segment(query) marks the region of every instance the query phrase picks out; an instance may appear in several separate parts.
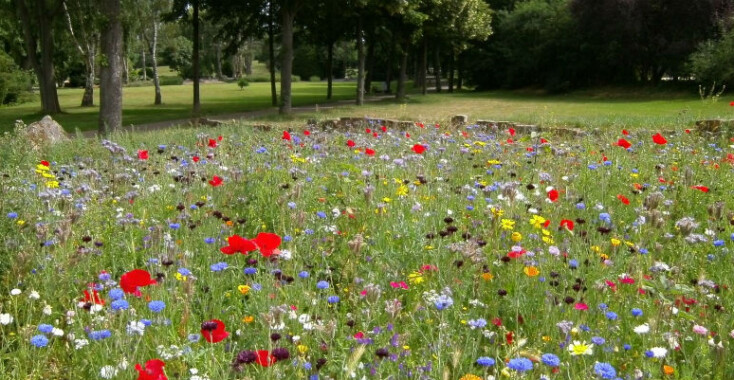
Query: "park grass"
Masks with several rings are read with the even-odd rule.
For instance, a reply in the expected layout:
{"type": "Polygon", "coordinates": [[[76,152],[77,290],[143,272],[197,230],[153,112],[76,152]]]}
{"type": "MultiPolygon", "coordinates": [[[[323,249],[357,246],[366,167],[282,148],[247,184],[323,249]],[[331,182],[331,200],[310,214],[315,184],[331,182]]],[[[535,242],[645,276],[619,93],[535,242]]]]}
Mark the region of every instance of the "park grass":
{"type": "MultiPolygon", "coordinates": [[[[192,84],[186,84],[175,86],[162,86],[163,105],[153,106],[154,92],[153,86],[135,87],[126,87],[123,91],[123,121],[125,125],[136,125],[171,120],[185,119],[190,117],[193,98],[192,84]]],[[[201,85],[202,116],[207,116],[245,112],[270,108],[271,104],[269,83],[252,83],[242,91],[235,83],[209,83],[201,85]]],[[[83,90],[61,88],[59,92],[59,100],[63,113],[53,116],[66,130],[72,132],[76,130],[93,130],[97,128],[98,107],[79,107],[83,90]]],[[[33,102],[20,105],[0,108],[0,131],[8,131],[13,129],[15,120],[22,120],[27,123],[33,122],[44,116],[39,111],[40,103],[33,102]]],[[[318,82],[299,82],[293,84],[293,106],[326,102],[326,83],[318,82]]],[[[355,82],[335,82],[333,86],[333,100],[354,98],[355,82]]],[[[95,104],[99,105],[99,91],[95,91],[95,104]]]]}
{"type": "MultiPolygon", "coordinates": [[[[727,101],[701,100],[693,90],[689,92],[620,88],[600,88],[559,95],[548,95],[541,92],[519,91],[460,92],[423,95],[412,93],[405,101],[399,102],[389,99],[360,106],[322,108],[317,112],[288,116],[270,115],[262,117],[269,122],[290,122],[312,119],[318,120],[346,116],[358,116],[446,123],[452,115],[465,114],[472,120],[485,119],[510,121],[547,126],[569,126],[585,128],[663,128],[672,129],[693,126],[696,120],[733,117],[734,110],[727,101]]],[[[190,84],[162,87],[164,105],[152,106],[153,87],[130,87],[124,89],[123,123],[137,125],[165,121],[191,118],[192,89],[190,84]]],[[[269,83],[252,83],[242,91],[235,83],[206,83],[201,85],[202,116],[219,116],[271,108],[269,83]]],[[[82,89],[59,89],[59,98],[64,113],[54,116],[68,131],[97,129],[98,107],[87,108],[79,107],[82,89]]],[[[27,123],[41,119],[38,102],[0,108],[0,131],[12,130],[15,120],[20,119],[27,123]]],[[[293,84],[293,106],[325,104],[326,82],[317,82],[298,82],[293,84]]],[[[354,99],[355,82],[334,82],[334,100],[354,99]]]]}
{"type": "MultiPolygon", "coordinates": [[[[343,116],[366,116],[380,118],[446,123],[452,115],[463,114],[468,116],[470,120],[502,120],[547,126],[568,126],[584,128],[663,128],[670,129],[693,126],[698,119],[734,118],[734,108],[726,101],[702,100],[692,93],[645,91],[634,91],[626,89],[596,89],[580,91],[565,95],[547,95],[539,93],[504,91],[444,93],[425,96],[412,95],[404,102],[391,101],[367,104],[361,107],[352,106],[295,116],[298,118],[311,118],[324,119],[343,116]]],[[[270,121],[284,120],[280,116],[271,116],[270,121]]]]}

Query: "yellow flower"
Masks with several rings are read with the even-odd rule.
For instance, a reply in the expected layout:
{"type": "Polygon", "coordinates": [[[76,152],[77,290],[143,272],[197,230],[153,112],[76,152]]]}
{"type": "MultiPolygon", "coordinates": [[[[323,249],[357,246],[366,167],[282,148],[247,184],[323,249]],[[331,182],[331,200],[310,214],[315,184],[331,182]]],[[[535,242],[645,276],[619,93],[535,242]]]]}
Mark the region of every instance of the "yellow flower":
{"type": "Polygon", "coordinates": [[[540,273],[539,269],[537,267],[533,266],[527,266],[529,267],[525,267],[523,271],[529,277],[534,277],[539,275],[540,273]]]}
{"type": "Polygon", "coordinates": [[[503,210],[498,208],[493,207],[490,209],[494,217],[502,217],[504,213],[504,211],[503,210]]]}
{"type": "Polygon", "coordinates": [[[404,196],[408,195],[409,191],[408,187],[406,185],[403,185],[399,186],[396,192],[396,195],[401,197],[404,196]]]}
{"type": "Polygon", "coordinates": [[[554,244],[554,240],[553,240],[552,236],[543,236],[542,239],[546,244],[554,244]]]}
{"type": "Polygon", "coordinates": [[[482,380],[482,378],[476,375],[472,374],[466,374],[459,379],[461,380],[482,380]]]}
{"type": "Polygon", "coordinates": [[[417,285],[423,283],[425,279],[424,278],[422,273],[417,271],[414,271],[408,275],[408,279],[412,284],[416,284],[417,285]]]}
{"type": "Polygon", "coordinates": [[[254,321],[254,317],[250,315],[246,316],[241,320],[245,323],[249,323],[248,324],[253,322],[254,321]]]}
{"type": "Polygon", "coordinates": [[[176,272],[174,276],[179,281],[187,281],[187,277],[177,272],[176,272]]]}
{"type": "Polygon", "coordinates": [[[492,160],[488,160],[487,163],[489,165],[497,165],[501,164],[501,161],[494,159],[492,160]]]}
{"type": "Polygon", "coordinates": [[[510,219],[502,219],[501,222],[501,228],[505,230],[511,230],[513,229],[515,225],[515,221],[510,219]]]}
{"type": "Polygon", "coordinates": [[[247,295],[251,289],[251,287],[247,285],[239,285],[238,287],[238,291],[243,295],[247,295]]]}
{"type": "Polygon", "coordinates": [[[22,226],[26,223],[24,220],[19,220],[15,223],[17,223],[17,225],[22,226]]]}
{"type": "Polygon", "coordinates": [[[58,188],[59,186],[59,182],[57,181],[49,181],[45,183],[48,188],[58,188]]]}
{"type": "Polygon", "coordinates": [[[593,252],[597,253],[601,252],[601,248],[600,247],[595,245],[596,246],[591,246],[591,248],[590,248],[593,252]]]}
{"type": "Polygon", "coordinates": [[[522,239],[522,234],[518,232],[513,232],[511,236],[512,241],[515,242],[520,242],[522,239]]]}
{"type": "Polygon", "coordinates": [[[388,197],[384,197],[383,199],[382,197],[382,201],[386,203],[389,203],[393,200],[392,199],[388,197]]]}
{"type": "Polygon", "coordinates": [[[480,141],[474,141],[474,143],[473,144],[478,146],[482,146],[482,147],[486,145],[486,142],[480,141]]]}
{"type": "Polygon", "coordinates": [[[546,223],[546,219],[538,215],[533,215],[529,222],[532,225],[536,228],[540,229],[543,228],[543,224],[546,223]]]}
{"type": "Polygon", "coordinates": [[[615,238],[611,238],[611,242],[612,246],[616,247],[620,245],[621,243],[621,241],[620,240],[615,238]]]}
{"type": "Polygon", "coordinates": [[[584,342],[575,341],[568,346],[568,350],[572,356],[589,355],[593,355],[593,344],[587,344],[584,342]]]}
{"type": "Polygon", "coordinates": [[[309,350],[309,348],[307,346],[300,344],[297,347],[297,351],[301,354],[306,354],[309,350]]]}
{"type": "Polygon", "coordinates": [[[44,178],[57,178],[54,175],[47,172],[42,172],[44,173],[41,173],[44,178]]]}

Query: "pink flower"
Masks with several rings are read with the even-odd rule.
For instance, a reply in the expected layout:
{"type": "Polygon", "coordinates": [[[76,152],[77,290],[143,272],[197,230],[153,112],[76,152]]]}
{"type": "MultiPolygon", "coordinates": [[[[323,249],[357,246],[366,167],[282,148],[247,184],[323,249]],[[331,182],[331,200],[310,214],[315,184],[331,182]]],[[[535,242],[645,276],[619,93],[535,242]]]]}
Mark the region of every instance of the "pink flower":
{"type": "Polygon", "coordinates": [[[584,303],[576,303],[574,307],[577,310],[588,310],[588,305],[584,303]]]}
{"type": "Polygon", "coordinates": [[[703,326],[699,325],[694,325],[692,329],[693,332],[700,335],[707,335],[708,333],[708,329],[703,326]]]}
{"type": "Polygon", "coordinates": [[[399,282],[390,282],[390,286],[393,288],[398,288],[407,289],[409,288],[407,284],[403,281],[399,282]]]}

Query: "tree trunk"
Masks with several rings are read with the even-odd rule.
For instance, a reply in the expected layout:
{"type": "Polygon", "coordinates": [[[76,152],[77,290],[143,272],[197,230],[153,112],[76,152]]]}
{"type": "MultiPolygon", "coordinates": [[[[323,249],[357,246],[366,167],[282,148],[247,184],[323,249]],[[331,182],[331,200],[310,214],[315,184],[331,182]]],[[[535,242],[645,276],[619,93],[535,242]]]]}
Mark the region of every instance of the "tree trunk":
{"type": "Polygon", "coordinates": [[[460,54],[457,58],[457,63],[456,61],[457,67],[457,90],[460,91],[462,90],[463,80],[463,66],[462,64],[463,62],[460,54]]]}
{"type": "Polygon", "coordinates": [[[392,69],[392,68],[394,52],[394,48],[390,46],[390,48],[387,59],[386,74],[385,83],[386,81],[386,88],[385,93],[390,95],[391,91],[392,69]]]}
{"type": "Polygon", "coordinates": [[[363,27],[363,20],[362,15],[359,15],[358,18],[356,36],[358,60],[357,90],[356,99],[356,105],[360,106],[364,104],[365,80],[365,54],[364,50],[363,27]]]}
{"type": "Polygon", "coordinates": [[[422,94],[425,95],[427,94],[427,74],[428,68],[427,64],[428,62],[427,58],[428,52],[428,46],[426,38],[423,39],[422,56],[421,72],[420,74],[421,78],[422,94]]]}
{"type": "Polygon", "coordinates": [[[104,59],[100,74],[100,93],[99,134],[105,136],[122,126],[122,85],[121,81],[122,73],[122,45],[123,31],[120,15],[121,7],[120,0],[101,0],[101,6],[102,14],[106,17],[107,23],[102,29],[101,42],[104,59]]]}
{"type": "Polygon", "coordinates": [[[293,55],[293,23],[295,15],[295,10],[290,7],[284,6],[281,10],[281,31],[282,37],[281,41],[282,47],[281,53],[282,57],[281,70],[281,92],[280,113],[286,115],[291,114],[292,108],[292,100],[291,96],[293,55]]]}
{"type": "Polygon", "coordinates": [[[327,75],[327,98],[328,100],[332,99],[333,72],[333,51],[334,43],[329,41],[327,49],[327,69],[326,67],[327,75]]]}
{"type": "Polygon", "coordinates": [[[146,52],[144,47],[141,52],[142,70],[142,75],[144,83],[146,81],[147,81],[146,59],[146,52]]]}
{"type": "Polygon", "coordinates": [[[128,55],[124,54],[122,56],[122,78],[123,82],[125,85],[129,84],[129,67],[128,63],[127,56],[128,55]]]}
{"type": "Polygon", "coordinates": [[[453,51],[453,49],[450,54],[448,65],[448,92],[453,94],[454,90],[454,67],[455,55],[453,51]]]}
{"type": "Polygon", "coordinates": [[[271,96],[272,106],[278,106],[278,101],[276,88],[275,65],[274,42],[274,28],[272,0],[269,3],[268,35],[269,51],[269,66],[270,74],[271,92],[271,96]]]}
{"type": "Polygon", "coordinates": [[[222,52],[221,43],[217,42],[215,47],[216,49],[216,61],[217,79],[221,81],[223,80],[222,65],[222,52]]]}
{"type": "Polygon", "coordinates": [[[151,50],[151,55],[153,70],[153,78],[155,90],[155,94],[154,105],[162,105],[162,100],[160,84],[157,61],[157,53],[158,33],[160,24],[156,19],[153,26],[153,34],[151,50]]]}
{"type": "Polygon", "coordinates": [[[60,9],[63,2],[58,3],[59,10],[51,11],[45,8],[46,3],[38,4],[45,7],[31,16],[23,0],[15,0],[15,8],[22,25],[27,57],[33,68],[38,80],[41,100],[42,112],[46,114],[53,114],[61,112],[58,100],[53,62],[54,47],[52,30],[53,18],[60,9]],[[40,60],[37,53],[38,41],[34,33],[37,29],[40,42],[40,60]]]}
{"type": "Polygon", "coordinates": [[[200,22],[199,17],[199,0],[193,0],[193,56],[192,60],[193,66],[193,115],[197,118],[201,110],[200,97],[200,35],[199,27],[200,22]]]}
{"type": "Polygon", "coordinates": [[[365,83],[364,88],[367,93],[372,93],[372,88],[374,65],[374,60],[375,40],[374,36],[371,36],[371,39],[368,40],[368,44],[366,60],[366,64],[365,83]]]}
{"type": "Polygon", "coordinates": [[[441,92],[441,70],[440,53],[440,49],[437,44],[434,49],[434,64],[435,84],[436,92],[439,93],[441,92]]]}
{"type": "Polygon", "coordinates": [[[92,44],[88,46],[88,50],[85,59],[86,74],[85,87],[81,104],[82,107],[94,107],[94,91],[95,69],[95,57],[96,47],[92,44]]]}
{"type": "Polygon", "coordinates": [[[403,100],[405,97],[405,87],[406,73],[408,62],[407,46],[406,49],[400,54],[402,54],[401,58],[399,74],[397,86],[396,99],[399,100],[403,100]]]}

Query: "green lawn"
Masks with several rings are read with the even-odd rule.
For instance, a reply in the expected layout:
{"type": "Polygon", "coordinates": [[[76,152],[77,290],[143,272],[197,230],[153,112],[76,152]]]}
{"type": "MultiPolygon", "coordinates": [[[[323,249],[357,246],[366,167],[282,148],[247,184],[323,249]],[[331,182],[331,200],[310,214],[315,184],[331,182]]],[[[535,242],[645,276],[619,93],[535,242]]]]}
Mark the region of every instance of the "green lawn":
{"type": "Polygon", "coordinates": [[[734,107],[729,106],[729,99],[723,99],[717,102],[703,101],[694,94],[658,92],[629,92],[617,89],[612,91],[606,90],[582,91],[566,95],[548,95],[502,91],[431,94],[427,96],[413,95],[404,103],[371,103],[359,108],[353,106],[319,113],[319,115],[301,115],[300,117],[318,117],[357,116],[366,115],[379,118],[388,118],[434,122],[447,122],[452,115],[467,114],[472,121],[477,119],[504,120],[533,124],[590,128],[618,127],[667,128],[693,125],[696,120],[716,118],[734,119],[734,107]]]}
{"type": "MultiPolygon", "coordinates": [[[[162,86],[163,105],[153,106],[154,90],[153,86],[135,87],[126,87],[123,92],[123,121],[125,125],[138,124],[177,119],[184,119],[191,116],[192,98],[192,85],[162,86]]],[[[235,83],[210,83],[201,85],[202,116],[252,111],[271,107],[269,83],[252,83],[242,91],[235,83]]],[[[79,106],[83,89],[59,89],[59,99],[63,113],[53,117],[68,131],[97,129],[98,107],[84,108],[79,106]]],[[[0,131],[12,130],[15,120],[20,119],[27,123],[40,119],[43,115],[39,111],[41,102],[32,102],[19,105],[0,108],[0,131]]],[[[293,106],[318,103],[325,103],[326,82],[299,82],[293,84],[293,106]]],[[[335,100],[353,98],[355,93],[355,82],[335,82],[333,86],[333,96],[335,100]]],[[[98,104],[99,91],[95,91],[95,104],[98,104]]]]}
{"type": "MultiPolygon", "coordinates": [[[[692,91],[688,93],[647,90],[633,90],[616,88],[579,91],[564,95],[547,95],[531,92],[513,92],[507,91],[444,93],[425,96],[413,94],[403,103],[388,101],[369,103],[362,107],[350,106],[287,118],[272,115],[266,118],[272,121],[289,121],[310,118],[322,119],[344,116],[365,116],[434,122],[445,122],[454,114],[467,114],[471,120],[483,119],[502,120],[545,125],[574,126],[589,128],[622,127],[665,128],[692,126],[697,119],[734,118],[734,107],[729,106],[730,99],[723,99],[717,102],[703,101],[692,91]]],[[[152,106],[153,86],[124,88],[124,125],[140,124],[191,117],[192,85],[162,86],[164,105],[152,106]]],[[[269,83],[254,83],[242,90],[234,83],[211,83],[201,85],[202,116],[211,116],[270,108],[269,83]]],[[[69,131],[96,129],[98,108],[79,108],[82,89],[59,89],[59,98],[64,113],[54,117],[69,131]]],[[[0,108],[0,131],[11,130],[15,120],[21,119],[28,123],[40,118],[39,103],[27,103],[22,105],[0,108]]],[[[326,82],[296,82],[293,87],[293,106],[325,103],[326,82]]],[[[334,82],[334,100],[354,98],[355,82],[334,82]]]]}

